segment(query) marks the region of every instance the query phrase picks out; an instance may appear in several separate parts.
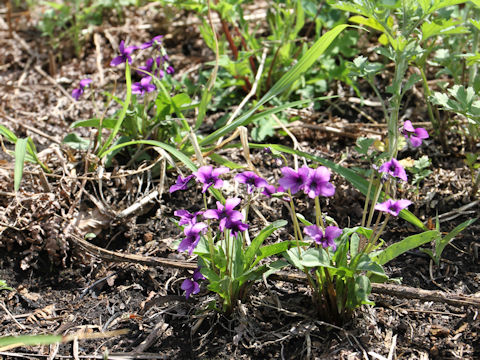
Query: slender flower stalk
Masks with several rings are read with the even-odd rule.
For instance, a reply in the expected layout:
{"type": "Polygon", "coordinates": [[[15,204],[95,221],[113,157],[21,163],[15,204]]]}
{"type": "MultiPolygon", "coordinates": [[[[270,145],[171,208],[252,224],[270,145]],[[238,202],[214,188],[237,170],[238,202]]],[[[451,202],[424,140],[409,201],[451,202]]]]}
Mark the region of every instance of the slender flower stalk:
{"type": "Polygon", "coordinates": [[[363,227],[365,226],[365,222],[368,209],[369,202],[370,200],[370,196],[371,190],[373,183],[375,171],[372,171],[370,175],[369,182],[369,184],[366,196],[363,212],[362,217],[361,226],[363,227]]]}

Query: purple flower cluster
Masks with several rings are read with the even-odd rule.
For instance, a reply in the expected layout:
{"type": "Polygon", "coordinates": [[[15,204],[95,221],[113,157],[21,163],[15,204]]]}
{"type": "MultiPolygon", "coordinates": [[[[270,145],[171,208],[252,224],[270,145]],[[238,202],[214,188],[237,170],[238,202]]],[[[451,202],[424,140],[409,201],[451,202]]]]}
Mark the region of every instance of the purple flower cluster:
{"type": "Polygon", "coordinates": [[[335,191],[334,185],[329,182],[330,178],[330,171],[325,166],[321,166],[315,169],[312,169],[304,165],[297,171],[289,167],[283,167],[281,170],[283,177],[278,181],[281,187],[286,190],[290,190],[292,194],[294,194],[301,190],[311,198],[322,196],[329,197],[334,195],[335,191]]]}
{"type": "Polygon", "coordinates": [[[156,77],[161,79],[166,75],[164,73],[172,75],[174,72],[174,68],[168,63],[169,59],[162,45],[162,40],[163,36],[159,35],[139,46],[133,46],[125,47],[125,43],[123,40],[120,42],[119,49],[120,54],[110,61],[110,66],[116,66],[126,62],[130,65],[133,61],[131,56],[134,51],[151,48],[155,51],[160,52],[160,56],[149,58],[143,66],[139,66],[139,70],[136,73],[143,78],[138,82],[132,83],[132,94],[144,95],[157,89],[154,84],[151,84],[152,78],[152,74],[156,77]]]}
{"type": "MultiPolygon", "coordinates": [[[[201,235],[205,233],[208,227],[206,223],[197,221],[200,215],[205,219],[212,219],[219,220],[219,228],[221,232],[228,228],[233,236],[237,237],[239,233],[248,229],[248,225],[242,222],[243,218],[241,212],[235,209],[241,202],[241,198],[228,198],[223,205],[220,201],[216,202],[216,209],[210,209],[193,213],[186,210],[177,210],[173,213],[180,218],[179,223],[180,226],[185,225],[184,230],[185,237],[178,246],[178,252],[188,251],[190,256],[200,240],[201,235]]],[[[219,176],[229,171],[227,167],[214,168],[211,166],[202,166],[196,172],[184,178],[178,176],[176,183],[169,188],[170,193],[180,190],[186,190],[190,180],[195,177],[198,183],[203,184],[202,193],[205,193],[209,187],[220,188],[224,185],[219,176]]],[[[261,181],[256,183],[269,185],[262,179],[265,183],[261,181]]]]}
{"type": "Polygon", "coordinates": [[[331,247],[334,252],[337,246],[334,240],[342,234],[342,230],[335,226],[327,226],[324,231],[316,225],[312,225],[304,228],[304,233],[318,244],[325,248],[331,247]]]}
{"type": "Polygon", "coordinates": [[[194,272],[192,278],[189,278],[185,279],[181,285],[181,289],[185,291],[185,296],[187,300],[192,294],[196,294],[200,292],[200,287],[198,283],[199,280],[204,280],[205,278],[201,273],[199,268],[197,268],[194,272]]]}
{"type": "Polygon", "coordinates": [[[422,140],[429,138],[429,134],[425,128],[418,127],[420,128],[414,128],[410,120],[405,120],[403,128],[400,129],[402,133],[407,140],[409,140],[413,147],[418,147],[422,144],[422,140]]]}
{"type": "Polygon", "coordinates": [[[88,78],[84,79],[82,79],[79,84],[79,88],[75,88],[72,92],[72,97],[76,100],[78,101],[80,97],[84,92],[84,89],[89,86],[89,85],[92,81],[92,79],[88,78]]]}

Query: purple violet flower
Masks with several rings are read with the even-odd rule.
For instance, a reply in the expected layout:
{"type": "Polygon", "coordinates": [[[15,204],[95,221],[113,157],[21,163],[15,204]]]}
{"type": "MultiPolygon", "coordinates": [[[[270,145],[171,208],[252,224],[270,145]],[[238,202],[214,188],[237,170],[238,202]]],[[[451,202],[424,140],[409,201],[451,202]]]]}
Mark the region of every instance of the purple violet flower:
{"type": "Polygon", "coordinates": [[[180,219],[178,225],[182,226],[187,224],[190,225],[197,223],[197,216],[203,215],[204,211],[200,211],[193,213],[188,212],[190,211],[184,210],[176,210],[174,213],[175,216],[180,217],[180,219]]]}
{"type": "Polygon", "coordinates": [[[231,231],[232,236],[237,237],[239,232],[242,232],[248,229],[249,225],[241,222],[240,220],[236,220],[234,221],[229,218],[227,219],[226,220],[225,227],[231,231]]]}
{"type": "Polygon", "coordinates": [[[185,296],[187,300],[192,294],[196,294],[200,292],[200,288],[199,284],[195,281],[189,278],[188,278],[184,280],[181,285],[181,289],[185,291],[185,296]]]}
{"type": "Polygon", "coordinates": [[[425,128],[418,127],[420,128],[414,128],[411,122],[412,121],[406,120],[404,123],[403,129],[401,129],[402,133],[405,137],[406,139],[410,141],[413,147],[418,147],[422,144],[422,140],[425,139],[429,138],[429,134],[425,128]]]}
{"type": "Polygon", "coordinates": [[[125,63],[127,60],[130,65],[132,63],[132,59],[130,55],[134,52],[133,51],[137,50],[139,48],[136,46],[132,46],[125,48],[125,44],[124,40],[122,40],[119,45],[119,49],[120,55],[111,60],[110,66],[116,66],[120,64],[125,63]]]}
{"type": "Polygon", "coordinates": [[[183,281],[181,287],[181,289],[185,291],[186,300],[187,299],[193,294],[197,294],[200,290],[200,287],[197,281],[202,280],[206,279],[205,278],[201,273],[199,268],[197,268],[194,272],[192,278],[188,278],[183,281]]]}
{"type": "Polygon", "coordinates": [[[199,267],[198,268],[194,270],[193,276],[193,280],[196,281],[200,280],[204,280],[206,278],[201,274],[200,270],[202,269],[199,267]]]}
{"type": "Polygon", "coordinates": [[[140,45],[140,49],[145,49],[149,48],[153,46],[156,48],[160,46],[162,41],[163,35],[160,35],[156,36],[151,40],[140,45]]]}
{"type": "Polygon", "coordinates": [[[269,186],[268,185],[267,181],[253,172],[251,171],[245,171],[245,172],[237,174],[234,179],[238,182],[240,183],[247,184],[247,191],[250,195],[253,191],[253,188],[263,188],[267,186],[269,186]]]}
{"type": "Polygon", "coordinates": [[[167,74],[172,75],[174,74],[174,68],[170,65],[169,65],[166,70],[167,74]]]}
{"type": "Polygon", "coordinates": [[[132,94],[145,95],[143,94],[151,92],[156,89],[155,85],[149,83],[153,79],[149,76],[146,76],[142,78],[140,82],[133,83],[131,87],[132,89],[132,94]]]}
{"type": "Polygon", "coordinates": [[[394,177],[400,178],[401,180],[406,181],[407,181],[407,176],[405,170],[399,162],[394,158],[390,159],[392,160],[386,162],[380,166],[379,171],[379,172],[386,173],[394,177]]]}
{"type": "Polygon", "coordinates": [[[180,174],[178,177],[176,183],[169,188],[169,192],[172,193],[179,190],[186,190],[188,186],[189,181],[195,176],[193,174],[183,178],[182,178],[180,174]]]}
{"type": "Polygon", "coordinates": [[[154,59],[152,58],[148,58],[145,63],[145,65],[141,66],[138,67],[137,74],[138,74],[143,77],[144,76],[151,76],[147,73],[152,73],[153,69],[154,59]]]}
{"type": "Polygon", "coordinates": [[[321,166],[316,169],[310,169],[309,175],[304,188],[305,193],[312,199],[321,195],[327,197],[333,196],[335,193],[335,187],[329,182],[330,178],[330,172],[325,166],[321,166]]]}
{"type": "Polygon", "coordinates": [[[412,202],[409,200],[404,199],[402,200],[397,200],[397,201],[390,199],[388,199],[388,200],[382,203],[380,203],[376,204],[374,208],[379,211],[385,212],[390,214],[394,216],[398,216],[399,212],[404,209],[408,207],[412,202]]]}
{"type": "Polygon", "coordinates": [[[218,177],[222,174],[229,172],[229,169],[225,167],[221,167],[214,170],[212,166],[203,166],[198,169],[198,171],[193,173],[196,178],[197,182],[201,182],[203,184],[202,193],[205,193],[210,186],[212,186],[215,188],[221,188],[223,185],[223,181],[218,177]]]}
{"type": "Polygon", "coordinates": [[[261,193],[268,197],[271,197],[274,193],[278,192],[274,185],[266,185],[261,193]]]}
{"type": "Polygon", "coordinates": [[[197,245],[200,239],[201,233],[204,233],[208,226],[204,223],[200,222],[201,223],[196,223],[188,226],[184,228],[184,234],[187,236],[181,242],[178,247],[178,252],[188,251],[190,256],[197,245]]]}
{"type": "Polygon", "coordinates": [[[87,79],[82,79],[79,84],[79,88],[75,88],[72,92],[72,97],[76,100],[78,101],[80,97],[84,92],[84,89],[93,81],[89,78],[85,78],[87,79]]]}
{"type": "Polygon", "coordinates": [[[282,188],[286,190],[290,189],[291,193],[294,194],[300,190],[304,189],[309,175],[310,169],[304,165],[298,171],[298,172],[293,169],[289,167],[283,167],[281,170],[283,177],[279,179],[279,183],[282,187],[282,188]]]}
{"type": "Polygon", "coordinates": [[[211,209],[207,210],[203,213],[203,217],[207,219],[217,219],[221,221],[219,227],[222,232],[226,227],[227,220],[234,222],[242,220],[243,216],[240,212],[233,209],[241,202],[241,198],[230,198],[225,200],[225,205],[218,201],[216,202],[217,206],[217,209],[211,209]]]}
{"type": "Polygon", "coordinates": [[[334,252],[336,249],[336,244],[334,240],[342,234],[342,230],[335,226],[327,226],[324,233],[322,229],[315,225],[311,225],[304,228],[304,233],[318,244],[325,248],[331,247],[334,252]]]}

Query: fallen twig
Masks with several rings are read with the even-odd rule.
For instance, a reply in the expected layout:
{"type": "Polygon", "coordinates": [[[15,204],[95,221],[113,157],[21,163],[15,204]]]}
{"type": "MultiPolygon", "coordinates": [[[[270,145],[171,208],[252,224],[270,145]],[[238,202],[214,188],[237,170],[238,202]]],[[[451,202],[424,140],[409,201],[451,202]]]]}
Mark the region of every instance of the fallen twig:
{"type": "MultiPolygon", "coordinates": [[[[425,290],[404,285],[388,284],[378,284],[374,283],[372,286],[372,293],[377,294],[383,294],[401,298],[416,299],[423,301],[431,301],[450,304],[456,306],[472,306],[480,308],[480,298],[469,296],[456,294],[440,291],[425,290]]],[[[106,260],[117,262],[129,262],[138,263],[146,265],[163,266],[188,269],[192,270],[198,267],[197,263],[193,262],[163,258],[153,257],[116,252],[104,249],[92,244],[85,240],[76,236],[72,236],[77,245],[93,255],[106,260]]],[[[295,283],[304,283],[306,279],[305,275],[298,273],[292,273],[280,271],[269,276],[271,279],[295,283]]]]}

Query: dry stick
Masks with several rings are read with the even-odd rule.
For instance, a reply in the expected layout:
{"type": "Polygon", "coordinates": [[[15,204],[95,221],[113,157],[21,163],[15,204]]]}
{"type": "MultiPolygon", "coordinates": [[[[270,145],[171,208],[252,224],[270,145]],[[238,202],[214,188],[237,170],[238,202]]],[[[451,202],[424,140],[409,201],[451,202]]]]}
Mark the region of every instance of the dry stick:
{"type": "MultiPolygon", "coordinates": [[[[372,283],[372,293],[377,294],[383,294],[401,298],[414,299],[444,303],[456,306],[472,306],[480,308],[480,299],[468,296],[449,293],[442,291],[425,290],[404,285],[386,284],[380,284],[372,283]]],[[[77,236],[72,235],[72,240],[80,247],[89,253],[102,259],[115,262],[127,262],[138,263],[146,265],[163,266],[193,270],[198,268],[197,263],[187,261],[122,253],[103,249],[77,236]]],[[[274,280],[283,281],[294,283],[305,283],[307,279],[305,275],[301,273],[291,273],[280,271],[271,275],[270,278],[274,280]]]]}
{"type": "Polygon", "coordinates": [[[35,128],[25,124],[13,118],[8,115],[2,110],[0,108],[0,111],[2,115],[5,119],[18,125],[49,140],[55,143],[60,145],[61,141],[35,128]]]}
{"type": "MultiPolygon", "coordinates": [[[[311,124],[305,123],[301,121],[295,121],[288,124],[282,124],[274,127],[274,129],[280,128],[285,131],[288,131],[287,128],[304,128],[321,131],[334,134],[340,136],[342,136],[353,139],[357,139],[358,136],[355,134],[343,131],[335,127],[324,125],[311,124]]],[[[378,133],[365,130],[365,132],[370,132],[378,135],[378,133]]]]}
{"type": "Polygon", "coordinates": [[[56,87],[73,103],[75,103],[75,99],[73,98],[69,92],[68,92],[60,85],[49,75],[42,70],[40,66],[37,65],[33,67],[38,73],[47,79],[50,83],[56,87]]]}
{"type": "Polygon", "coordinates": [[[94,40],[96,56],[96,65],[99,73],[100,79],[100,86],[102,86],[105,84],[104,69],[102,65],[102,60],[103,60],[101,48],[101,38],[99,33],[95,33],[94,36],[94,40]]]}

